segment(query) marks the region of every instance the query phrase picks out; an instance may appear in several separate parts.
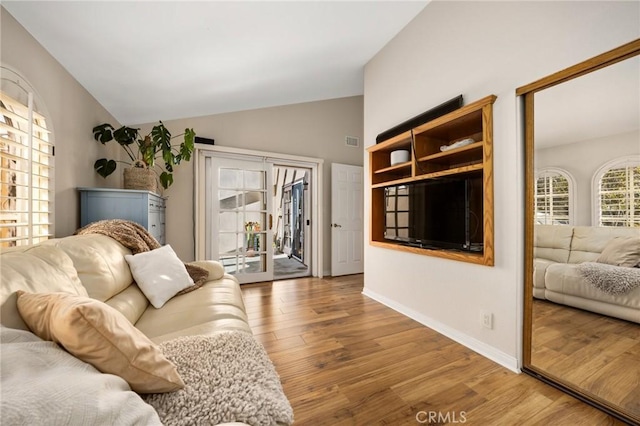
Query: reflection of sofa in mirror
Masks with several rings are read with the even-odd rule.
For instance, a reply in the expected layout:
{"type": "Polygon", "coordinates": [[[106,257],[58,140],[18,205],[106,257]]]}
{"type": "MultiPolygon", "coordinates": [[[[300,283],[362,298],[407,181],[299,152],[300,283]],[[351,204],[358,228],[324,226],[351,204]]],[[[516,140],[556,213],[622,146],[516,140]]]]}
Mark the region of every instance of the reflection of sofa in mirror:
{"type": "Polygon", "coordinates": [[[640,237],[640,229],[632,228],[542,225],[535,225],[533,293],[534,297],[634,322],[640,323],[640,286],[624,294],[609,294],[595,287],[579,272],[578,264],[585,262],[595,262],[608,244],[616,237],[640,237]]]}

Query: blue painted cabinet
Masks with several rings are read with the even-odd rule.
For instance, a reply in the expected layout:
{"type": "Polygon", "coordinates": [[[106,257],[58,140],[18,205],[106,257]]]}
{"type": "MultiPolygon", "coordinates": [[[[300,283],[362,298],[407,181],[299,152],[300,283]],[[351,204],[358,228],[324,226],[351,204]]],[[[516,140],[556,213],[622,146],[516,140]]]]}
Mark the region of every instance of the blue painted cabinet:
{"type": "Polygon", "coordinates": [[[80,195],[80,227],[95,221],[109,219],[121,219],[128,220],[138,223],[144,227],[163,245],[165,244],[165,219],[166,199],[154,193],[141,190],[109,189],[104,188],[78,188],[80,195]]]}

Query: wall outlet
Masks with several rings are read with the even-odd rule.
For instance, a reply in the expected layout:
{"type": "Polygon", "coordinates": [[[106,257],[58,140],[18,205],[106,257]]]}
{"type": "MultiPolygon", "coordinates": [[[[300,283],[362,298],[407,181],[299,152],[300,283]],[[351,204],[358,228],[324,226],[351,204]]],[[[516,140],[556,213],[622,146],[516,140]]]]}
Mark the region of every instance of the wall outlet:
{"type": "Polygon", "coordinates": [[[482,326],[488,329],[493,329],[493,315],[491,312],[485,311],[481,311],[481,322],[482,326]]]}

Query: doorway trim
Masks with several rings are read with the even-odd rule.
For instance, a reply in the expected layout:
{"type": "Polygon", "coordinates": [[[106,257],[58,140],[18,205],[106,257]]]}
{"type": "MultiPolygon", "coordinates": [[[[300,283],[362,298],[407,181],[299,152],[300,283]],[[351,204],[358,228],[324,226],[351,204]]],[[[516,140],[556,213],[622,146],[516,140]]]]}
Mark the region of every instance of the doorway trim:
{"type": "Polygon", "coordinates": [[[323,279],[323,236],[322,225],[324,220],[323,211],[320,207],[323,190],[322,184],[323,180],[323,159],[262,151],[251,150],[239,148],[201,144],[196,144],[194,155],[196,160],[194,166],[194,207],[195,233],[194,238],[196,259],[204,259],[206,227],[205,212],[205,185],[201,184],[204,178],[204,157],[209,156],[250,159],[260,159],[278,166],[303,167],[311,170],[310,182],[311,186],[311,245],[312,249],[311,262],[311,275],[323,279]]]}

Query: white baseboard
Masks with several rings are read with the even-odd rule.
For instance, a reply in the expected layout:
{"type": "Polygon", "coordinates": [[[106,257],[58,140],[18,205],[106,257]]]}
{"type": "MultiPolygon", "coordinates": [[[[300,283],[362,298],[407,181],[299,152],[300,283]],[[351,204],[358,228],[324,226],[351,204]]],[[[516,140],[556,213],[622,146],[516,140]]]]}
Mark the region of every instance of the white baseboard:
{"type": "Polygon", "coordinates": [[[516,373],[520,373],[517,359],[487,344],[426,316],[375,292],[365,287],[361,293],[366,296],[377,301],[398,312],[465,346],[483,356],[491,360],[516,373]]]}

